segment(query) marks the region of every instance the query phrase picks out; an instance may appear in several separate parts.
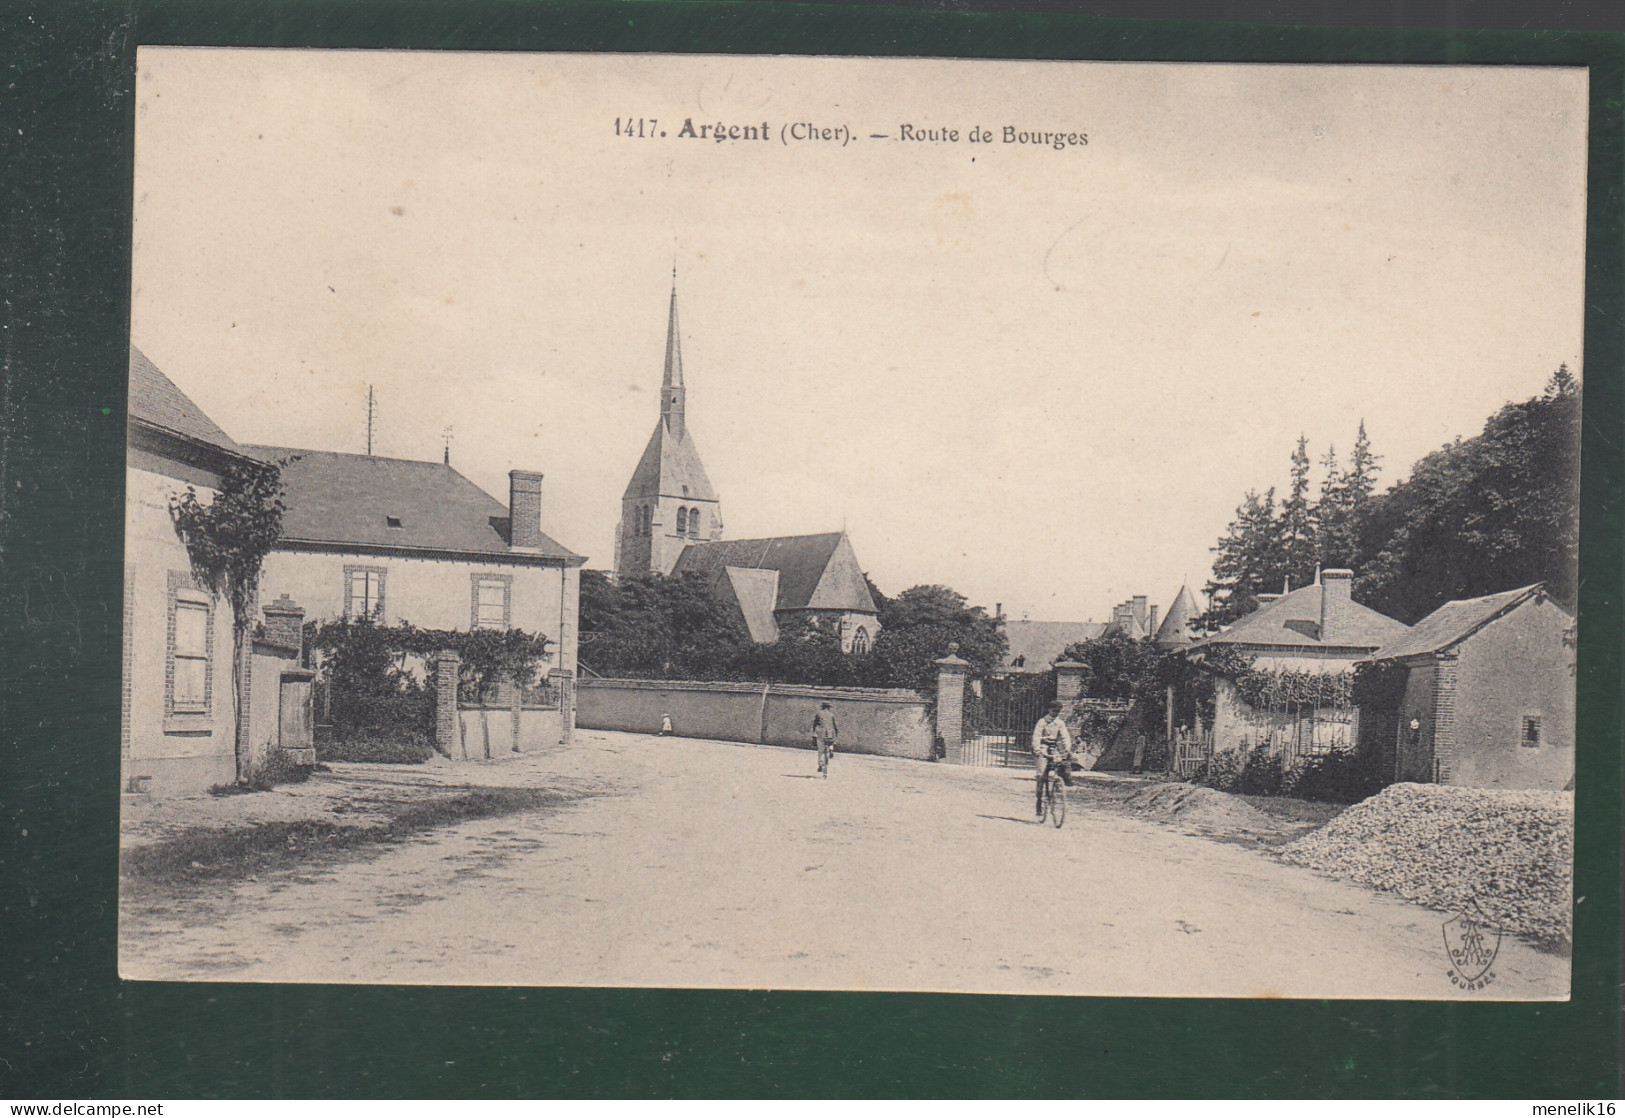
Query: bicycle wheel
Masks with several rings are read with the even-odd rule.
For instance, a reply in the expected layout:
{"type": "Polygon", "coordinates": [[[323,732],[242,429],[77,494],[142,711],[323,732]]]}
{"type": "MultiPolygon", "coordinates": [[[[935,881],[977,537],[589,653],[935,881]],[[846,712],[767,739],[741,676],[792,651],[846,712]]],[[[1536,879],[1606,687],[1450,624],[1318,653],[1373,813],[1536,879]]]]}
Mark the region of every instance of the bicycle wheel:
{"type": "Polygon", "coordinates": [[[1066,812],[1066,790],[1059,777],[1052,775],[1049,780],[1047,797],[1049,819],[1058,830],[1064,824],[1066,812]]]}

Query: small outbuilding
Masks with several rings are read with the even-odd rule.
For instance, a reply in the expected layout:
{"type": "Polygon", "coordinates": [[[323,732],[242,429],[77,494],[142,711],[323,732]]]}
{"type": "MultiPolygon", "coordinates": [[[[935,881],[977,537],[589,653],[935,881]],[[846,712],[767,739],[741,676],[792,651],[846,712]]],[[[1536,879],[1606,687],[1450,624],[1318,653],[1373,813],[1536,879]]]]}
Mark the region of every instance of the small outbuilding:
{"type": "Polygon", "coordinates": [[[1483,597],[1448,602],[1366,660],[1403,671],[1403,688],[1397,688],[1397,708],[1388,715],[1395,721],[1395,780],[1505,789],[1562,789],[1574,776],[1575,695],[1574,622],[1572,616],[1548,596],[1542,583],[1483,597]]]}

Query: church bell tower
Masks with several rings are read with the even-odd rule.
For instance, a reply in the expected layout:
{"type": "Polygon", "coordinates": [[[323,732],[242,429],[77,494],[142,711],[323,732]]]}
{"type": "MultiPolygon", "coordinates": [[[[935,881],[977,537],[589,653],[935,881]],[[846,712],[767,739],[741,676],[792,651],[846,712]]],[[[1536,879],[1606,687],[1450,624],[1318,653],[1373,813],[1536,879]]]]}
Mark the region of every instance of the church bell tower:
{"type": "Polygon", "coordinates": [[[615,546],[615,576],[634,577],[649,573],[670,574],[684,548],[691,543],[722,538],[720,503],[706,474],[686,424],[686,393],[680,348],[677,304],[676,271],[674,266],[660,402],[660,418],[625,492],[615,546]]]}

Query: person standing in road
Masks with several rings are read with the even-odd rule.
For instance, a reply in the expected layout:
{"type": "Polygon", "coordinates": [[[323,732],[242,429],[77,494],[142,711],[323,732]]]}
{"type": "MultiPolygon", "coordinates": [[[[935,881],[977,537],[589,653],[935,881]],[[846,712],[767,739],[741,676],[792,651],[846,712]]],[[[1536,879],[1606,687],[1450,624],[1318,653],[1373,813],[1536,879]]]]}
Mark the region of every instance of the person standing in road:
{"type": "Polygon", "coordinates": [[[1048,714],[1037,723],[1032,734],[1032,749],[1035,759],[1036,816],[1041,819],[1045,816],[1044,790],[1047,777],[1052,769],[1060,775],[1066,786],[1072,786],[1071,766],[1074,748],[1070,733],[1061,715],[1062,703],[1058,700],[1050,702],[1048,714]]]}
{"type": "Polygon", "coordinates": [[[812,725],[812,737],[818,756],[818,773],[827,780],[829,760],[834,751],[839,732],[837,723],[830,702],[824,701],[815,715],[812,725]]]}

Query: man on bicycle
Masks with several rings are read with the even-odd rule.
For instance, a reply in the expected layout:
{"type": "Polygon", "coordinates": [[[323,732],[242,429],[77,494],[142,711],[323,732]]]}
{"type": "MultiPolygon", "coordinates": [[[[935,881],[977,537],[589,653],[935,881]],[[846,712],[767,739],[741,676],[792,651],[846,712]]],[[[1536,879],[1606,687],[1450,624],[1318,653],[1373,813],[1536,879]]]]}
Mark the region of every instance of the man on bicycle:
{"type": "Polygon", "coordinates": [[[1061,715],[1062,703],[1058,700],[1050,703],[1048,714],[1036,724],[1032,736],[1032,749],[1035,759],[1036,816],[1041,819],[1045,816],[1044,792],[1047,779],[1053,769],[1068,787],[1072,786],[1071,764],[1075,753],[1070,733],[1061,715]]]}
{"type": "Polygon", "coordinates": [[[838,737],[838,728],[830,702],[824,701],[815,715],[812,726],[812,734],[818,757],[818,773],[827,780],[829,761],[838,737]]]}

